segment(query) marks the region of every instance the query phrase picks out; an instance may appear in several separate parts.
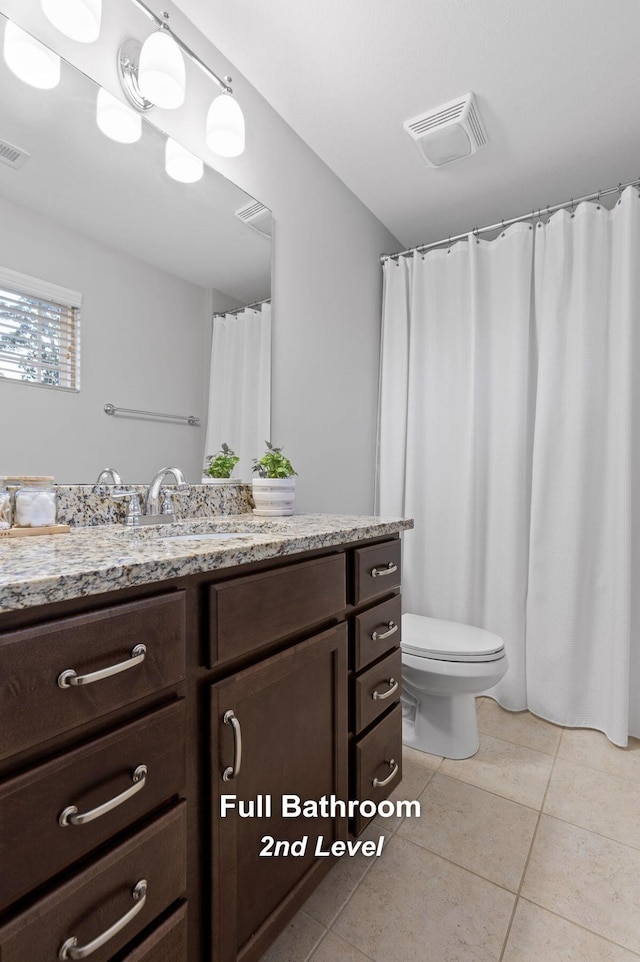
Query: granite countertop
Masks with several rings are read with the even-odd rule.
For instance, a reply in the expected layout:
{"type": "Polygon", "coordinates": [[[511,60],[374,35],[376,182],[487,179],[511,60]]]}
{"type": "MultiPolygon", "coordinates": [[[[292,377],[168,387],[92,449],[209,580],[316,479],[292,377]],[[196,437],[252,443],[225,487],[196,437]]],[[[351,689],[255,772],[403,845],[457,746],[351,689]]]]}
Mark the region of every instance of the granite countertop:
{"type": "Polygon", "coordinates": [[[268,519],[245,513],[134,528],[112,525],[73,528],[70,534],[0,539],[0,613],[198,573],[396,533],[413,527],[413,520],[349,515],[304,514],[268,519]],[[221,540],[192,537],[208,533],[226,534],[221,540]]]}

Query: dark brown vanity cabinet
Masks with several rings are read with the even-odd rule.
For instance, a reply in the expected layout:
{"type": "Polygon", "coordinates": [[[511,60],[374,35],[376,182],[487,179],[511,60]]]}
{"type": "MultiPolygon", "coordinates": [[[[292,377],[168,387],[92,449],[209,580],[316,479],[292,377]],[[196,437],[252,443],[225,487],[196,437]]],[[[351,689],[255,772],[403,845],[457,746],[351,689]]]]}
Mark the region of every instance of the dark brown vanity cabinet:
{"type": "Polygon", "coordinates": [[[318,803],[321,798],[382,800],[396,787],[401,777],[399,537],[395,536],[223,569],[0,615],[0,962],[50,962],[91,956],[92,962],[257,962],[335,861],[316,852],[363,830],[367,818],[285,816],[282,796],[318,803]]]}
{"type": "Polygon", "coordinates": [[[347,798],[347,626],[342,623],[211,686],[212,743],[218,747],[214,759],[212,846],[214,860],[213,911],[218,920],[220,939],[219,962],[258,959],[269,945],[289,901],[311,891],[317,872],[323,868],[315,854],[318,837],[322,836],[326,846],[347,836],[347,818],[286,817],[283,813],[283,795],[292,796],[288,812],[296,812],[296,800],[319,800],[323,795],[347,798]]]}

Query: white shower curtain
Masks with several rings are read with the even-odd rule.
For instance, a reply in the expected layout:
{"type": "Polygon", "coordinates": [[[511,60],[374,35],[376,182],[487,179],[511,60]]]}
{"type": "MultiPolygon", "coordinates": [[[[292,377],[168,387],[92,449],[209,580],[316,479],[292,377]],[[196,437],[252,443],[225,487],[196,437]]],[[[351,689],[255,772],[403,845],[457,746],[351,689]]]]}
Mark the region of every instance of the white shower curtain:
{"type": "Polygon", "coordinates": [[[599,728],[618,744],[625,744],[628,731],[640,735],[640,720],[635,704],[629,714],[629,686],[640,681],[640,671],[633,663],[630,589],[633,564],[630,530],[638,518],[631,515],[630,490],[633,453],[631,359],[637,348],[640,297],[637,266],[640,253],[640,206],[636,190],[629,190],[613,212],[583,204],[573,218],[563,212],[538,229],[518,223],[488,243],[470,235],[467,244],[385,263],[378,458],[378,510],[384,514],[406,514],[416,518],[416,529],[405,538],[405,610],[482,626],[504,637],[511,669],[492,693],[507,709],[530,709],[558,723],[599,728]]]}
{"type": "Polygon", "coordinates": [[[237,314],[213,317],[211,371],[206,438],[204,456],[215,454],[225,441],[241,459],[233,473],[238,479],[250,481],[252,460],[262,453],[265,441],[270,437],[271,368],[271,304],[265,303],[258,309],[246,309],[237,314]]]}

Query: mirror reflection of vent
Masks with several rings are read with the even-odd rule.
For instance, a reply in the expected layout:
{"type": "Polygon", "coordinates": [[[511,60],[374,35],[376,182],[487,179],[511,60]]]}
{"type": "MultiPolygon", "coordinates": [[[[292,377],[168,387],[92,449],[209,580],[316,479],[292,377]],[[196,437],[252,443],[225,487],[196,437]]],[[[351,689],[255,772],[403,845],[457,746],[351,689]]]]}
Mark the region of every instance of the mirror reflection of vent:
{"type": "Polygon", "coordinates": [[[5,141],[0,140],[0,161],[13,168],[18,169],[23,166],[25,162],[32,156],[27,152],[5,141]]]}
{"type": "Polygon", "coordinates": [[[258,201],[253,200],[248,204],[241,208],[235,211],[235,215],[244,223],[264,236],[271,237],[272,231],[272,213],[267,207],[258,201]]]}

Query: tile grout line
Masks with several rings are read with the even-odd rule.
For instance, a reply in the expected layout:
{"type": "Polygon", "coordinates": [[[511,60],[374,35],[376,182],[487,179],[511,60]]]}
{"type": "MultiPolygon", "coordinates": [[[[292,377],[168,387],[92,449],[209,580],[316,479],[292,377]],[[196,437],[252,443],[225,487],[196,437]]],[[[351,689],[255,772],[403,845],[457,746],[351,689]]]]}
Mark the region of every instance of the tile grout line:
{"type": "Polygon", "coordinates": [[[503,962],[504,956],[509,940],[518,904],[520,900],[522,890],[527,870],[531,857],[549,788],[555,767],[562,738],[562,733],[557,745],[544,794],[540,806],[528,853],[523,868],[519,886],[516,895],[509,922],[507,928],[501,952],[497,962],[503,962]]]}

